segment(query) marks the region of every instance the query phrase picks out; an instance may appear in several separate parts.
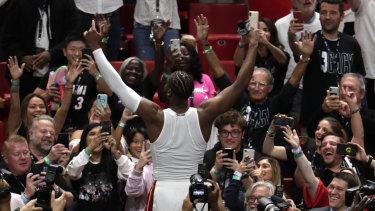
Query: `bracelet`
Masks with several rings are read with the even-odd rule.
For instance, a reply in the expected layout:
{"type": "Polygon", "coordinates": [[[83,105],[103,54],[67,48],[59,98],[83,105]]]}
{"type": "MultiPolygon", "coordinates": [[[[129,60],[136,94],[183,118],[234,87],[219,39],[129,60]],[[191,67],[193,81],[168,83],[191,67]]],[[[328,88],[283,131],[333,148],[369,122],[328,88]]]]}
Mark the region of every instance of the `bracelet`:
{"type": "Polygon", "coordinates": [[[84,150],[84,152],[89,156],[91,156],[91,154],[87,149],[86,147],[84,150]]]}
{"type": "Polygon", "coordinates": [[[95,78],[97,82],[102,76],[100,72],[99,72],[97,76],[95,78]]]}
{"type": "Polygon", "coordinates": [[[238,45],[239,48],[244,48],[246,44],[244,43],[239,42],[238,45]]]}
{"type": "Polygon", "coordinates": [[[302,150],[299,154],[294,154],[295,159],[296,158],[299,158],[303,156],[304,154],[302,150]]]}
{"type": "Polygon", "coordinates": [[[154,39],[154,45],[157,46],[164,46],[164,41],[161,41],[161,43],[157,43],[156,39],[155,41],[154,39]]]}
{"type": "Polygon", "coordinates": [[[24,194],[24,192],[21,193],[21,198],[25,204],[29,202],[30,201],[24,194]]]}
{"type": "Polygon", "coordinates": [[[295,155],[300,154],[302,150],[301,146],[300,145],[294,153],[295,155]]]}
{"type": "Polygon", "coordinates": [[[101,42],[107,44],[108,42],[109,37],[106,37],[102,38],[101,42]]]}
{"type": "Polygon", "coordinates": [[[352,111],[351,112],[350,110],[351,114],[358,113],[356,112],[360,111],[360,107],[358,107],[358,108],[352,111]]]}
{"type": "Polygon", "coordinates": [[[163,75],[164,78],[166,79],[170,77],[170,75],[164,72],[163,75]]]}
{"type": "Polygon", "coordinates": [[[203,54],[208,54],[213,52],[212,46],[210,46],[210,48],[206,50],[203,50],[203,54]]]}
{"type": "Polygon", "coordinates": [[[44,160],[47,165],[50,165],[51,163],[51,162],[47,156],[46,157],[45,155],[44,160]]]}
{"type": "Polygon", "coordinates": [[[18,80],[16,81],[11,81],[11,85],[14,86],[19,86],[20,85],[20,81],[18,80]]]}
{"type": "Polygon", "coordinates": [[[219,175],[221,173],[217,171],[216,170],[213,166],[211,170],[212,171],[214,175],[219,175]]]}
{"type": "Polygon", "coordinates": [[[366,164],[366,166],[370,166],[372,162],[373,158],[371,155],[368,155],[368,159],[369,158],[366,164]]]}
{"type": "Polygon", "coordinates": [[[126,124],[120,121],[118,122],[118,126],[119,126],[123,128],[127,125],[126,124]]]}
{"type": "Polygon", "coordinates": [[[267,130],[267,132],[266,132],[268,137],[274,138],[273,137],[275,136],[276,132],[275,131],[271,131],[273,132],[267,130]]]}
{"type": "Polygon", "coordinates": [[[309,62],[310,58],[311,57],[304,59],[303,58],[302,53],[300,56],[300,60],[302,63],[306,63],[309,62]]]}
{"type": "Polygon", "coordinates": [[[232,177],[233,180],[240,180],[242,176],[242,173],[235,171],[232,177]]]}

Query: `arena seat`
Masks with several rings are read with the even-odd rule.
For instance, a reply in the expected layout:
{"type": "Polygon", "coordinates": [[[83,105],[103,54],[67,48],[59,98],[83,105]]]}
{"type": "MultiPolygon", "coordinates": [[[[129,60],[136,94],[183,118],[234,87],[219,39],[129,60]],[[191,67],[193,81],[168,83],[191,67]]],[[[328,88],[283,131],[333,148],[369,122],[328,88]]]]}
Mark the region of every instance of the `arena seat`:
{"type": "Polygon", "coordinates": [[[293,184],[294,181],[292,177],[287,177],[283,179],[284,190],[286,194],[286,195],[291,196],[292,192],[293,184]]]}
{"type": "Polygon", "coordinates": [[[249,10],[254,11],[259,11],[259,17],[265,17],[275,21],[280,18],[290,13],[291,7],[291,1],[289,0],[269,0],[265,1],[253,0],[248,0],[249,4],[249,10]]]}
{"type": "Polygon", "coordinates": [[[246,20],[248,15],[247,7],[246,4],[238,3],[217,3],[219,4],[211,3],[190,3],[189,14],[189,34],[196,35],[196,29],[195,25],[194,20],[198,15],[203,14],[206,16],[209,22],[210,28],[209,34],[237,34],[236,30],[237,20],[246,20]]]}
{"type": "MultiPolygon", "coordinates": [[[[233,60],[233,55],[236,48],[241,38],[241,36],[237,34],[211,34],[207,37],[209,42],[219,59],[220,60],[233,60]]],[[[203,56],[201,44],[198,44],[198,50],[200,55],[203,56]]],[[[198,39],[197,36],[196,39],[198,39]]]]}

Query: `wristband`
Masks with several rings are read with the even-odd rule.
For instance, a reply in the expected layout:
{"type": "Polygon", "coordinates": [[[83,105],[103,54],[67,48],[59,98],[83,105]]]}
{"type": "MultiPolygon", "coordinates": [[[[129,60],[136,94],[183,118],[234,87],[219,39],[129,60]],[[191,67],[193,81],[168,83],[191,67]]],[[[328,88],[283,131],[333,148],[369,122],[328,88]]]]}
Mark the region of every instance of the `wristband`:
{"type": "Polygon", "coordinates": [[[300,145],[294,153],[295,155],[300,154],[302,150],[301,146],[300,145]]]}
{"type": "Polygon", "coordinates": [[[108,39],[110,38],[106,37],[104,38],[102,38],[101,42],[107,44],[108,43],[108,39]]]}
{"type": "Polygon", "coordinates": [[[242,176],[242,173],[235,171],[232,177],[233,180],[240,180],[242,176]]]}
{"type": "Polygon", "coordinates": [[[44,160],[47,165],[50,165],[51,163],[51,162],[47,156],[46,157],[45,155],[44,160]]]}
{"type": "Polygon", "coordinates": [[[30,200],[27,198],[26,197],[24,194],[24,192],[21,193],[21,198],[25,204],[29,202],[30,200]]]}
{"type": "Polygon", "coordinates": [[[271,131],[273,132],[267,130],[267,132],[266,132],[268,137],[274,138],[273,137],[275,136],[276,132],[275,131],[271,131]]]}
{"type": "Polygon", "coordinates": [[[244,48],[246,44],[244,43],[239,42],[238,45],[239,48],[244,48]]]}
{"type": "Polygon", "coordinates": [[[299,158],[303,156],[304,154],[302,150],[299,154],[294,154],[295,159],[296,158],[299,158]]]}
{"type": "Polygon", "coordinates": [[[102,76],[100,72],[99,72],[97,76],[95,78],[97,82],[102,76]]]}
{"type": "Polygon", "coordinates": [[[356,112],[360,111],[360,107],[358,107],[358,108],[352,111],[351,112],[350,110],[351,114],[358,113],[356,112]]]}
{"type": "Polygon", "coordinates": [[[219,172],[217,171],[216,170],[213,166],[211,170],[212,171],[214,175],[219,175],[219,172]]]}
{"type": "Polygon", "coordinates": [[[123,128],[127,125],[126,124],[120,121],[118,122],[118,126],[119,126],[123,128]]]}
{"type": "Polygon", "coordinates": [[[91,154],[87,149],[86,147],[84,150],[84,152],[89,156],[91,156],[91,154]]]}
{"type": "Polygon", "coordinates": [[[163,75],[164,78],[166,79],[170,77],[170,75],[164,72],[163,75]]]}
{"type": "Polygon", "coordinates": [[[15,81],[11,81],[11,85],[14,86],[19,86],[20,82],[19,80],[15,81]]]}
{"type": "Polygon", "coordinates": [[[210,48],[206,50],[203,50],[203,54],[208,54],[213,52],[212,46],[210,46],[210,48]]]}

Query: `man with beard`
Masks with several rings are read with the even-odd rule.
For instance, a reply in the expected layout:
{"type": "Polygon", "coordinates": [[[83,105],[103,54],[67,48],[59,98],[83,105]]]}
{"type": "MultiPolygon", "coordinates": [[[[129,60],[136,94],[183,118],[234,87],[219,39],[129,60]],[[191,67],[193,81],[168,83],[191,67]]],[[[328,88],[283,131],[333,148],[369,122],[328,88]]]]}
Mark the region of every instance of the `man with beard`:
{"type": "Polygon", "coordinates": [[[32,161],[35,163],[40,163],[44,161],[46,164],[57,163],[66,166],[69,160],[70,156],[70,151],[62,144],[58,144],[54,145],[55,141],[55,122],[53,118],[47,115],[42,115],[36,117],[32,120],[30,128],[28,132],[29,140],[29,145],[32,161]]]}
{"type": "Polygon", "coordinates": [[[360,47],[356,40],[352,37],[338,32],[339,24],[344,19],[343,8],[343,4],[342,0],[323,0],[321,4],[320,15],[322,30],[317,32],[317,38],[315,42],[314,49],[304,76],[303,85],[302,105],[301,110],[301,125],[306,126],[316,112],[317,112],[325,97],[326,90],[331,86],[338,86],[341,78],[345,73],[356,72],[365,75],[364,65],[363,64],[360,47]],[[316,86],[318,82],[320,86],[316,86]]]}

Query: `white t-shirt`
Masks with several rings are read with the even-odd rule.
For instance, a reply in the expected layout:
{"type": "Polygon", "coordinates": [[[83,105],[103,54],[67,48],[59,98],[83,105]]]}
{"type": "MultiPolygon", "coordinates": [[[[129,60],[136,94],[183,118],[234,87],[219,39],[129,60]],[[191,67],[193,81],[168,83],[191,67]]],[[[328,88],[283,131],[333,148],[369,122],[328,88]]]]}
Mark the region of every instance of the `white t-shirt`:
{"type": "MultiPolygon", "coordinates": [[[[291,13],[277,20],[275,24],[278,32],[278,37],[280,42],[284,45],[285,49],[284,50],[289,53],[290,57],[287,74],[286,75],[284,83],[285,83],[289,80],[296,65],[296,63],[293,56],[293,53],[289,45],[288,38],[288,31],[291,19],[293,19],[293,13],[291,13]]],[[[304,23],[304,30],[312,31],[312,34],[321,29],[321,26],[319,18],[319,13],[315,12],[315,13],[310,23],[304,23]]],[[[299,40],[300,39],[302,30],[301,32],[296,32],[297,40],[299,40]]],[[[302,81],[299,86],[302,87],[302,81]]]]}
{"type": "Polygon", "coordinates": [[[110,13],[113,12],[119,8],[123,5],[123,1],[121,0],[75,0],[76,7],[80,10],[86,13],[93,14],[97,13],[102,14],[110,13]]]}
{"type": "Polygon", "coordinates": [[[366,78],[375,79],[375,48],[375,21],[374,17],[375,11],[375,0],[362,0],[359,9],[355,13],[355,28],[356,38],[361,48],[363,60],[366,72],[366,78]]]}

